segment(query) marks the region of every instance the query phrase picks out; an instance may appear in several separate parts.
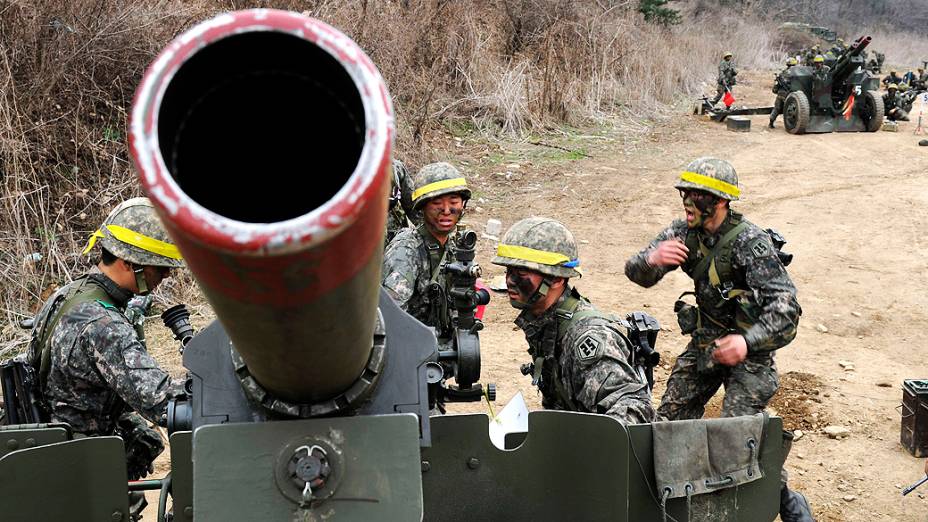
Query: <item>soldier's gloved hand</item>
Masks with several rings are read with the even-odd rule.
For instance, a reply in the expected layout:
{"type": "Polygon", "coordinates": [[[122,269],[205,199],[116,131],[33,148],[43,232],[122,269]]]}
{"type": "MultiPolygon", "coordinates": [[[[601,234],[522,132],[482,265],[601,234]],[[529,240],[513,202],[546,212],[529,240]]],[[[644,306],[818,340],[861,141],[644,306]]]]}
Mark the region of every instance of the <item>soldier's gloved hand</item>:
{"type": "Polygon", "coordinates": [[[678,266],[686,261],[688,253],[688,249],[683,242],[677,239],[672,239],[660,242],[648,255],[647,260],[649,265],[653,267],[678,266]]]}
{"type": "Polygon", "coordinates": [[[739,334],[731,334],[722,337],[715,341],[716,349],[712,352],[712,357],[721,364],[729,366],[734,366],[743,361],[747,355],[747,349],[746,342],[743,336],[739,334]]]}

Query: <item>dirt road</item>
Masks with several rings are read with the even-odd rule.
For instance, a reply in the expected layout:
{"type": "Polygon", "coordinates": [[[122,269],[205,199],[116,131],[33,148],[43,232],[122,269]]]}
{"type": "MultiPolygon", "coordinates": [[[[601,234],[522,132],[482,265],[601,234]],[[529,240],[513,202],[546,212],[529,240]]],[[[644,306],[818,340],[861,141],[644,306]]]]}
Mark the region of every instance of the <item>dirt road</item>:
{"type": "MultiPolygon", "coordinates": [[[[820,520],[928,520],[928,490],[902,498],[899,489],[922,476],[923,460],[911,457],[899,444],[902,379],[928,377],[923,333],[928,326],[928,240],[924,237],[928,202],[928,147],[918,147],[913,123],[903,123],[897,133],[887,132],[793,136],[783,131],[782,118],[774,131],[766,128],[767,116],[753,117],[751,133],[728,132],[723,125],[680,114],[658,124],[654,131],[629,141],[620,135],[576,140],[592,158],[554,161],[539,160],[537,146],[512,147],[490,154],[470,151],[480,191],[479,211],[470,215],[470,222],[479,228],[489,216],[502,220],[504,229],[523,216],[542,215],[560,218],[578,236],[584,276],[576,286],[602,308],[622,314],[640,308],[656,316],[669,331],[662,332],[658,344],[665,361],[671,360],[686,346],[671,311],[673,300],[693,283],[677,270],[652,289],[639,288],[623,277],[624,262],[681,213],[681,203],[672,185],[682,167],[697,156],[710,155],[729,159],[739,172],[744,196],[735,206],[757,224],[778,229],[790,241],[786,248],[796,256],[789,270],[799,291],[803,314],[797,339],[776,356],[783,383],[774,404],[789,426],[807,430],[790,455],[791,485],[808,495],[820,520]],[[847,427],[852,434],[844,440],[829,439],[820,429],[831,424],[847,427]]],[[[516,314],[499,295],[491,306],[482,339],[485,381],[499,383],[501,404],[520,389],[533,407],[540,407],[537,395],[517,369],[527,358],[524,339],[511,323],[516,314]]],[[[772,102],[768,84],[773,72],[749,74],[737,92],[738,104],[765,105],[772,102]]],[[[502,272],[488,263],[493,247],[487,240],[481,259],[491,276],[502,272]]],[[[664,367],[658,373],[657,402],[668,371],[664,367]]]]}
{"type": "MultiPolygon", "coordinates": [[[[673,300],[693,283],[682,273],[674,271],[652,290],[634,286],[623,274],[624,261],[681,213],[681,202],[672,186],[682,167],[697,156],[712,155],[729,159],[739,172],[744,198],[734,206],[758,224],[780,230],[796,258],[789,270],[797,286],[803,314],[797,339],[776,356],[782,383],[773,405],[789,427],[805,430],[788,460],[792,486],[808,494],[820,521],[928,520],[928,500],[916,493],[901,498],[900,488],[920,478],[924,462],[909,455],[899,444],[902,379],[928,377],[924,332],[928,327],[928,241],[924,235],[928,208],[928,147],[918,147],[912,123],[903,123],[898,133],[787,135],[780,120],[775,131],[766,129],[766,116],[753,117],[751,133],[729,133],[722,125],[680,113],[658,122],[628,122],[628,130],[608,133],[572,133],[551,143],[575,152],[530,143],[493,145],[466,137],[450,142],[450,160],[462,165],[476,191],[466,220],[480,231],[488,218],[502,219],[504,229],[523,216],[542,215],[560,218],[578,237],[584,275],[576,286],[602,308],[619,313],[642,309],[656,316],[666,328],[657,343],[665,361],[670,361],[686,346],[671,311],[673,300]],[[820,429],[834,424],[850,429],[850,438],[832,441],[820,429]],[[855,370],[847,371],[838,362],[850,363],[855,370]]],[[[490,305],[482,338],[483,380],[500,385],[499,405],[521,390],[532,407],[540,408],[538,397],[518,367],[528,360],[524,338],[512,323],[516,313],[500,295],[490,305]]],[[[764,105],[773,102],[768,88],[772,72],[747,74],[736,92],[740,104],[764,105]]],[[[174,344],[165,337],[155,356],[180,372],[174,344]]],[[[503,272],[488,263],[496,244],[485,239],[478,257],[490,277],[503,272]]],[[[670,366],[657,369],[657,403],[670,366]]],[[[485,411],[484,406],[453,406],[451,411],[485,411]]]]}

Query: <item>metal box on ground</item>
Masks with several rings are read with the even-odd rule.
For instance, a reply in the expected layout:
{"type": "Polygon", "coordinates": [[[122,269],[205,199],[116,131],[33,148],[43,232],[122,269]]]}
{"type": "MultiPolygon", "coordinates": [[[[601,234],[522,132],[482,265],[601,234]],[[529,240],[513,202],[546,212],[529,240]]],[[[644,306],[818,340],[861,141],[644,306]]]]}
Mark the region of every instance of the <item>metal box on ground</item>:
{"type": "Polygon", "coordinates": [[[923,457],[928,456],[928,379],[910,379],[903,382],[903,394],[901,426],[901,443],[914,457],[923,457]]]}
{"type": "Polygon", "coordinates": [[[750,119],[745,117],[739,116],[729,116],[726,120],[727,129],[731,131],[740,132],[749,132],[751,123],[750,119]]]}

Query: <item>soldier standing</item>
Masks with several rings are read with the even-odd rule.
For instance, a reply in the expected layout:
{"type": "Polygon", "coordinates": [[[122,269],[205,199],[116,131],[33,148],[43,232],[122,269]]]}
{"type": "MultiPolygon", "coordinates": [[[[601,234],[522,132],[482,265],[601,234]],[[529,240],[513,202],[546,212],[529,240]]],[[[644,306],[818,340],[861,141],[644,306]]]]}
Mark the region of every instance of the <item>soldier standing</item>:
{"type": "Polygon", "coordinates": [[[732,61],[733,55],[730,51],[723,54],[723,59],[718,66],[717,89],[717,95],[712,101],[712,105],[717,104],[723,97],[726,91],[730,92],[736,83],[737,72],[732,61]]]}
{"type": "Polygon", "coordinates": [[[817,55],[813,60],[813,69],[812,74],[813,80],[819,82],[823,82],[827,80],[827,77],[830,71],[830,67],[825,64],[825,58],[821,55],[817,55]]]}
{"type": "MultiPolygon", "coordinates": [[[[628,260],[624,271],[630,280],[644,287],[653,286],[669,272],[680,266],[694,281],[696,307],[679,300],[676,308],[682,333],[693,336],[685,350],[676,360],[658,411],[659,416],[671,420],[702,418],[706,404],[722,384],[726,388],[721,417],[751,415],[763,411],[779,385],[774,359],[775,350],[787,345],[795,336],[801,309],[796,299],[796,290],[783,265],[769,234],[730,208],[730,202],[739,200],[740,192],[736,170],[725,160],[704,157],[689,163],[675,187],[681,192],[686,220],[677,219],[643,250],[628,260]]],[[[781,495],[780,517],[785,521],[811,520],[811,510],[803,496],[786,488],[785,475],[781,495]]]]}
{"type": "Polygon", "coordinates": [[[417,224],[417,219],[413,210],[412,195],[414,189],[412,177],[403,162],[394,159],[393,164],[391,182],[391,191],[388,204],[388,211],[384,246],[388,245],[400,230],[409,227],[410,223],[417,224]]]}
{"type": "MultiPolygon", "coordinates": [[[[128,478],[135,481],[153,471],[152,462],[165,449],[161,436],[140,417],[156,424],[162,422],[169,399],[182,392],[183,381],[172,379],[146,351],[140,321],[130,322],[125,313],[127,304],[134,295],[144,295],[155,289],[172,270],[183,265],[181,255],[169,239],[147,198],[132,198],[117,206],[91,238],[85,254],[98,242],[101,248],[99,271],[82,276],[59,290],[45,303],[37,316],[30,345],[30,363],[39,370],[39,380],[52,422],[68,423],[76,433],[92,436],[120,434],[126,445],[128,478]]],[[[131,496],[133,513],[140,513],[146,504],[143,494],[131,496]]]]}
{"type": "Polygon", "coordinates": [[[790,91],[789,83],[786,78],[787,71],[798,63],[795,58],[791,57],[787,60],[787,67],[776,76],[773,91],[776,95],[775,105],[771,113],[768,127],[772,129],[775,128],[775,122],[779,114],[782,113],[786,97],[789,95],[790,91]]]}
{"type": "Polygon", "coordinates": [[[544,408],[611,415],[624,423],[645,423],[653,421],[654,413],[649,387],[631,364],[631,347],[617,319],[599,311],[568,282],[571,277],[580,277],[577,245],[572,235],[564,225],[552,219],[533,217],[516,222],[504,235],[492,263],[506,267],[506,281],[510,304],[522,311],[514,322],[524,331],[534,363],[524,366],[523,373],[532,373],[533,383],[541,390],[544,408]]]}
{"type": "Polygon", "coordinates": [[[415,190],[412,195],[413,211],[422,214],[422,221],[417,227],[402,229],[386,248],[383,262],[382,285],[401,308],[424,324],[435,327],[438,323],[437,312],[429,299],[429,287],[432,282],[441,282],[439,270],[445,259],[451,260],[453,255],[449,241],[454,234],[471,195],[464,176],[453,166],[444,162],[428,164],[418,172],[415,182],[415,190]]]}

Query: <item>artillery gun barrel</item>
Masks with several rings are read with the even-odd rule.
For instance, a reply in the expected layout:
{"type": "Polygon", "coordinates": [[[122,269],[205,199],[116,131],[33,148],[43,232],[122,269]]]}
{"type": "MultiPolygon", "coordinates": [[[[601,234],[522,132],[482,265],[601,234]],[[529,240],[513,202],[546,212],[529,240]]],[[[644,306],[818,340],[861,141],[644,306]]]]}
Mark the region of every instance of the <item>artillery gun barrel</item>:
{"type": "Polygon", "coordinates": [[[833,74],[835,84],[840,84],[851,74],[856,67],[853,62],[852,58],[860,55],[866,48],[871,43],[871,36],[862,36],[855,41],[838,59],[835,64],[833,74]]]}
{"type": "Polygon", "coordinates": [[[379,72],[354,42],[326,24],[295,13],[263,9],[225,14],[184,34],[167,47],[149,67],[136,94],[131,117],[130,149],[143,185],[250,374],[264,389],[285,400],[303,402],[323,400],[341,393],[360,377],[370,356],[378,309],[379,283],[393,130],[393,114],[389,95],[379,72]]]}

